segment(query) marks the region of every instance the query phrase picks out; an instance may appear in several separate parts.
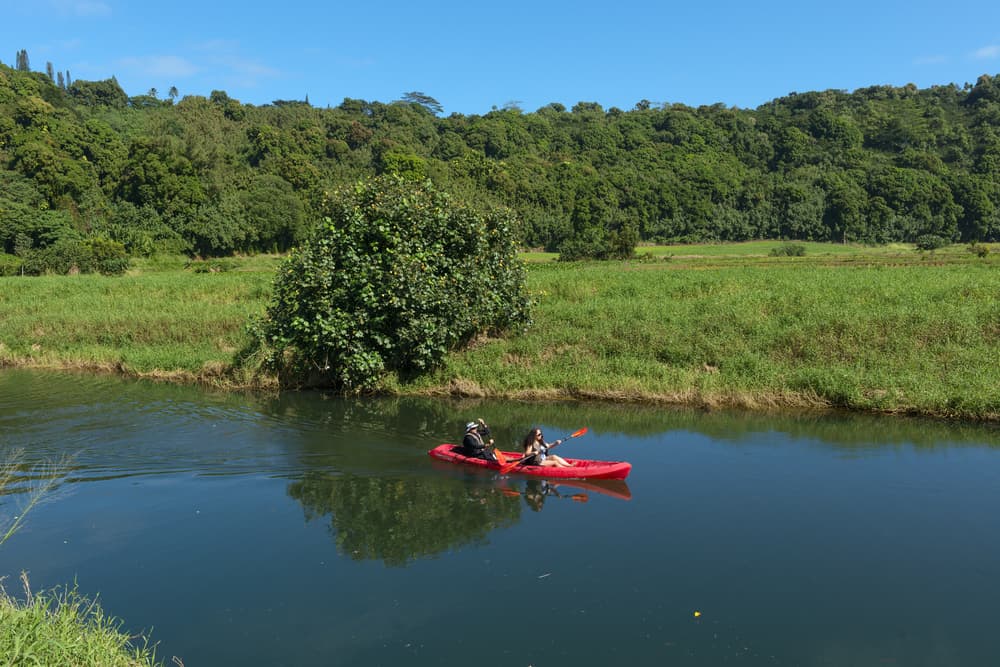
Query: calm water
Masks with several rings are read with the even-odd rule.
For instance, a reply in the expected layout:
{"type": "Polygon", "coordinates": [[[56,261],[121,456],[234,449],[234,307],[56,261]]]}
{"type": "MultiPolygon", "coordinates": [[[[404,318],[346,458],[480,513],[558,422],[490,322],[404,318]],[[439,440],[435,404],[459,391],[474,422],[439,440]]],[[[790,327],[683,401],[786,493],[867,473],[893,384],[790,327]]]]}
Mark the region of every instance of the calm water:
{"type": "MultiPolygon", "coordinates": [[[[996,607],[1000,594],[1000,436],[998,429],[868,417],[752,416],[614,406],[338,399],[310,393],[271,399],[216,394],[198,389],[83,376],[0,371],[0,454],[20,447],[35,465],[71,457],[65,478],[47,503],[30,513],[26,527],[0,549],[0,573],[11,590],[19,570],[27,569],[36,590],[75,582],[134,632],[151,628],[162,659],[180,655],[187,667],[206,665],[721,665],[997,665],[996,607]],[[425,451],[440,442],[458,439],[463,422],[481,416],[492,424],[495,438],[508,445],[538,422],[551,440],[586,425],[591,432],[561,447],[563,456],[630,460],[635,467],[625,486],[543,485],[514,476],[499,478],[432,461],[425,451]]],[[[27,494],[0,495],[0,522],[15,515],[27,494]]],[[[37,483],[38,472],[24,473],[18,489],[37,483]]]]}

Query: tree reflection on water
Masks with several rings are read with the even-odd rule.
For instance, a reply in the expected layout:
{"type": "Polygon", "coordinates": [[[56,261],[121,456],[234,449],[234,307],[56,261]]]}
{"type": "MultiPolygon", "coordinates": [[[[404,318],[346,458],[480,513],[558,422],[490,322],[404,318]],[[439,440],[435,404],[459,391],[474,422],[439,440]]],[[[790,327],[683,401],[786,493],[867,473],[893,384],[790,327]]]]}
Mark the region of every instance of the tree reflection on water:
{"type": "Polygon", "coordinates": [[[487,535],[494,529],[513,525],[520,516],[521,508],[517,498],[506,495],[498,488],[482,485],[470,485],[461,480],[444,478],[389,478],[341,474],[307,473],[302,479],[289,485],[288,494],[302,504],[308,521],[330,516],[329,529],[340,552],[356,560],[381,560],[388,566],[403,566],[414,559],[435,555],[460,546],[485,543],[487,535]]]}

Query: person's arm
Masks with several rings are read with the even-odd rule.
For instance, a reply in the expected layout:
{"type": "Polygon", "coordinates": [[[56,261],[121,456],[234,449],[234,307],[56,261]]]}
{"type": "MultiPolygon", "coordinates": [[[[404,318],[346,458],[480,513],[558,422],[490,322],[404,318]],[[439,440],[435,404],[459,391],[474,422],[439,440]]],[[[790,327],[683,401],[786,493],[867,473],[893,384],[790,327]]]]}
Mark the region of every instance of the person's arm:
{"type": "Polygon", "coordinates": [[[547,454],[550,449],[564,441],[560,439],[558,439],[551,443],[544,443],[543,451],[547,454]]]}
{"type": "Polygon", "coordinates": [[[494,444],[494,440],[491,436],[491,431],[489,426],[485,422],[481,417],[477,421],[480,426],[478,430],[483,441],[485,446],[486,445],[492,446],[494,444]],[[489,439],[487,442],[487,437],[489,439]]]}

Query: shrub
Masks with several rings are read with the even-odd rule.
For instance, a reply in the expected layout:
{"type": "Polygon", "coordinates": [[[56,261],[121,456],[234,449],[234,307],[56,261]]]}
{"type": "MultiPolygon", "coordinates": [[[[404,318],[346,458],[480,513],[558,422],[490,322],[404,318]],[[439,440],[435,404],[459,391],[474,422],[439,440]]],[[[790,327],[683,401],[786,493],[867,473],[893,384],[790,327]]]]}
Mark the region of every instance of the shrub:
{"type": "Polygon", "coordinates": [[[83,240],[65,237],[46,247],[37,249],[31,249],[25,252],[22,265],[23,273],[29,275],[41,275],[47,273],[53,273],[63,275],[76,271],[82,273],[99,272],[106,275],[120,275],[126,271],[130,261],[123,244],[119,242],[97,237],[83,240]]]}
{"type": "Polygon", "coordinates": [[[778,257],[782,256],[795,257],[801,257],[806,255],[806,248],[803,244],[785,243],[772,249],[768,255],[778,257]]]}
{"type": "Polygon", "coordinates": [[[529,323],[524,267],[517,258],[512,214],[505,209],[481,211],[437,190],[430,182],[419,183],[385,175],[338,191],[323,204],[326,216],[300,250],[293,252],[279,270],[265,318],[250,327],[258,346],[246,353],[261,352],[266,364],[276,371],[284,384],[329,386],[354,393],[376,388],[385,372],[419,373],[439,365],[448,351],[461,346],[483,332],[500,332],[529,323]]]}
{"type": "Polygon", "coordinates": [[[918,237],[915,242],[916,248],[921,251],[931,251],[939,249],[949,245],[949,242],[945,239],[937,235],[931,234],[925,234],[918,237]]]}
{"type": "Polygon", "coordinates": [[[16,256],[3,253],[0,253],[0,276],[11,276],[18,275],[21,270],[22,260],[16,256]]]}
{"type": "Polygon", "coordinates": [[[639,241],[639,234],[636,226],[631,223],[618,224],[616,229],[606,230],[594,227],[564,241],[558,246],[559,256],[559,261],[575,261],[587,259],[605,260],[616,259],[629,259],[635,255],[635,249],[639,241]]]}
{"type": "Polygon", "coordinates": [[[83,244],[90,254],[89,262],[80,270],[87,272],[95,271],[105,275],[121,275],[128,269],[130,260],[123,243],[104,238],[94,237],[86,240],[83,244]]]}
{"type": "Polygon", "coordinates": [[[971,242],[967,247],[968,251],[972,253],[981,258],[985,258],[989,255],[990,251],[989,247],[975,242],[971,242]]]}
{"type": "Polygon", "coordinates": [[[220,273],[227,272],[235,268],[236,264],[234,261],[220,258],[209,260],[192,260],[187,263],[185,268],[190,268],[193,273],[220,273]]]}

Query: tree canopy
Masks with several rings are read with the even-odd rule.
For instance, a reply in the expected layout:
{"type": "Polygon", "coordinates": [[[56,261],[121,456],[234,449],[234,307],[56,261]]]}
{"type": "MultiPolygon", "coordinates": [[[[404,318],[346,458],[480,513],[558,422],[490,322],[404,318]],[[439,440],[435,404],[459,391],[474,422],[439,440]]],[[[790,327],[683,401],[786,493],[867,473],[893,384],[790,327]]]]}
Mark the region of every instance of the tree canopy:
{"type": "Polygon", "coordinates": [[[496,208],[481,210],[441,192],[428,181],[416,182],[397,176],[383,176],[339,189],[323,203],[324,219],[302,246],[293,251],[277,275],[272,300],[256,334],[266,358],[286,384],[331,386],[344,391],[363,391],[375,388],[385,373],[422,373],[438,365],[449,351],[470,341],[479,334],[521,328],[529,324],[524,269],[516,255],[513,219],[509,210],[496,208]]]}
{"type": "Polygon", "coordinates": [[[286,249],[300,242],[323,213],[326,192],[366,177],[394,174],[433,183],[467,200],[509,206],[519,215],[518,243],[579,256],[622,256],[634,242],[736,241],[760,238],[877,243],[908,241],[930,233],[951,241],[1000,241],[1000,76],[982,75],[973,86],[873,86],[850,92],[833,90],[793,93],[753,109],[638,102],[629,112],[582,101],[569,108],[555,102],[529,113],[510,103],[485,114],[440,116],[440,104],[431,96],[415,90],[390,103],[347,98],[336,108],[315,108],[306,101],[282,101],[260,106],[244,104],[220,90],[201,96],[128,95],[113,77],[99,81],[71,80],[67,70],[61,86],[45,73],[31,71],[26,52],[18,54],[18,68],[0,66],[0,242],[9,255],[17,233],[26,236],[36,251],[65,236],[102,236],[123,244],[129,254],[180,250],[199,256],[286,249]],[[118,213],[129,208],[149,212],[138,231],[118,213]],[[274,211],[287,211],[289,220],[283,225],[274,211]]]}

